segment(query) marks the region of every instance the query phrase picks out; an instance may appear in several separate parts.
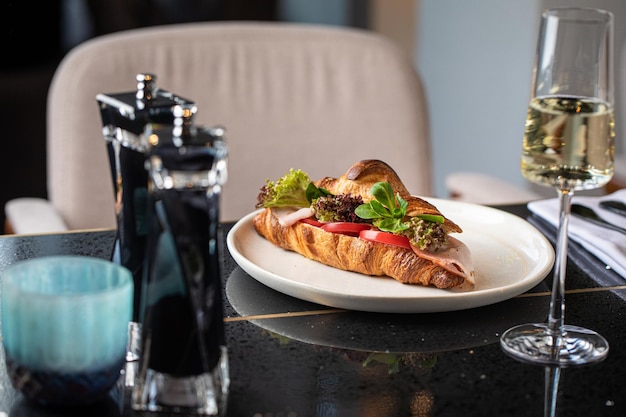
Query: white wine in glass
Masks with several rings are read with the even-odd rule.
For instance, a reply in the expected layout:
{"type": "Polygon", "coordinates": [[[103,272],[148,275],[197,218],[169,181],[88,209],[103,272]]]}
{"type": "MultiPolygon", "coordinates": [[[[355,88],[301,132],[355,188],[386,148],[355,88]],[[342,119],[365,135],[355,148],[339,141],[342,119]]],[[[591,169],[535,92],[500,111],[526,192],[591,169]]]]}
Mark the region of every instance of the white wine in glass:
{"type": "Polygon", "coordinates": [[[528,109],[522,154],[521,167],[523,175],[530,181],[535,183],[567,190],[583,190],[599,188],[605,185],[613,177],[614,122],[612,106],[605,101],[583,97],[569,96],[545,96],[532,99],[528,109]]]}
{"type": "Polygon", "coordinates": [[[604,359],[610,349],[605,338],[592,330],[564,323],[568,227],[572,195],[577,190],[595,189],[606,185],[613,176],[614,146],[613,51],[613,15],[609,12],[597,9],[564,7],[547,10],[542,14],[532,84],[531,97],[527,115],[522,151],[521,168],[523,175],[531,182],[556,188],[560,205],[560,220],[557,237],[553,284],[548,318],[546,322],[519,325],[508,330],[501,336],[501,346],[506,353],[517,359],[525,362],[564,366],[592,363],[604,359]]]}

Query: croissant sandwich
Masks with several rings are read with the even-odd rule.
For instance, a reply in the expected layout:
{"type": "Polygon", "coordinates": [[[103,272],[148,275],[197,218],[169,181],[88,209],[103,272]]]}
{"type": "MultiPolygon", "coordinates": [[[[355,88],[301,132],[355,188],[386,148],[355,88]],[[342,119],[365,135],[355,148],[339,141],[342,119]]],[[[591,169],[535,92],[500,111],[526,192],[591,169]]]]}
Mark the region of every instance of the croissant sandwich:
{"type": "Polygon", "coordinates": [[[463,232],[459,226],[442,215],[436,207],[424,200],[411,195],[390,166],[380,160],[362,160],[353,165],[339,178],[324,178],[314,182],[301,170],[292,170],[276,182],[268,180],[259,193],[256,207],[262,209],[252,220],[256,231],[271,243],[284,249],[296,252],[308,258],[339,269],[375,276],[388,276],[403,283],[446,288],[473,286],[475,275],[470,252],[467,246],[450,234],[463,232]]]}

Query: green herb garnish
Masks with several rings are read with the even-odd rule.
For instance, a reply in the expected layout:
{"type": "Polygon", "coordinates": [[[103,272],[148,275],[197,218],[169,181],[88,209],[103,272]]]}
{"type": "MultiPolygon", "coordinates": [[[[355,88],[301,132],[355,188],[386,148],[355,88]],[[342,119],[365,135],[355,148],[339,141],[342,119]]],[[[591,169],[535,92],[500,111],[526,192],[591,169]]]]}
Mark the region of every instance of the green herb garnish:
{"type": "Polygon", "coordinates": [[[408,227],[403,221],[406,214],[408,203],[398,194],[394,195],[394,192],[390,184],[386,182],[378,182],[371,187],[370,192],[375,199],[356,208],[355,212],[360,218],[372,220],[374,226],[381,230],[394,233],[400,232],[408,227]]]}
{"type": "MultiPolygon", "coordinates": [[[[389,183],[385,182],[378,182],[371,187],[370,192],[375,198],[368,203],[363,204],[356,208],[355,212],[360,218],[372,220],[374,226],[383,231],[399,234],[410,227],[409,223],[404,221],[406,215],[408,204],[398,193],[394,193],[393,189],[389,183]]],[[[416,217],[423,220],[441,224],[445,221],[442,215],[421,214],[414,217],[416,217]]]]}

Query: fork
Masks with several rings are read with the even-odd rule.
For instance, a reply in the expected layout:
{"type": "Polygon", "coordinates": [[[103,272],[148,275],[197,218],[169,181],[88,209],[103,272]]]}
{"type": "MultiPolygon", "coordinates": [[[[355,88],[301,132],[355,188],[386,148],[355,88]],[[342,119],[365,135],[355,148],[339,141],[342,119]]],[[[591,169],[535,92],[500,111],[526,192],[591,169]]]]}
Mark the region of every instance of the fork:
{"type": "Polygon", "coordinates": [[[597,225],[626,234],[626,229],[622,228],[611,223],[602,218],[592,209],[588,207],[578,204],[571,204],[571,213],[576,216],[597,225]]]}
{"type": "Polygon", "coordinates": [[[614,200],[607,200],[599,202],[601,203],[598,204],[603,208],[607,210],[611,211],[615,213],[626,217],[626,204],[620,201],[614,200]]]}

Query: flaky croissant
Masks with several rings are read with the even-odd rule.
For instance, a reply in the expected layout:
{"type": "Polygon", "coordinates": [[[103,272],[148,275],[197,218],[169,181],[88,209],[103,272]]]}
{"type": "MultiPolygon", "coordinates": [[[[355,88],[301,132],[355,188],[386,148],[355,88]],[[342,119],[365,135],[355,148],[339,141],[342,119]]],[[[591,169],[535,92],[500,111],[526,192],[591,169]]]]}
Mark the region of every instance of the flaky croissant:
{"type": "Polygon", "coordinates": [[[284,249],[296,252],[308,258],[339,269],[356,272],[373,276],[389,276],[403,283],[427,286],[432,285],[438,288],[450,288],[459,285],[465,280],[461,277],[453,274],[429,260],[417,256],[410,250],[395,246],[371,242],[365,240],[336,233],[329,233],[317,227],[304,223],[297,223],[288,227],[281,226],[273,213],[273,209],[269,208],[259,213],[254,219],[253,224],[258,233],[274,244],[284,249]]]}
{"type": "MultiPolygon", "coordinates": [[[[288,226],[282,225],[274,208],[265,208],[254,217],[253,224],[259,234],[275,245],[287,250],[296,252],[308,258],[339,269],[356,272],[372,276],[388,276],[402,283],[443,288],[453,288],[466,282],[473,284],[474,272],[469,260],[469,250],[459,240],[448,238],[456,243],[443,254],[432,254],[383,243],[370,241],[347,235],[327,232],[316,226],[301,222],[297,222],[288,226]],[[454,258],[457,253],[463,254],[458,258],[454,258]]],[[[380,160],[365,160],[354,164],[341,178],[323,178],[314,184],[336,195],[343,194],[361,195],[365,203],[374,199],[369,190],[377,182],[388,182],[396,192],[408,202],[407,215],[426,214],[442,215],[436,207],[422,199],[411,195],[390,166],[380,160]]],[[[461,228],[450,220],[444,217],[444,229],[448,232],[461,232],[461,228]]]]}

